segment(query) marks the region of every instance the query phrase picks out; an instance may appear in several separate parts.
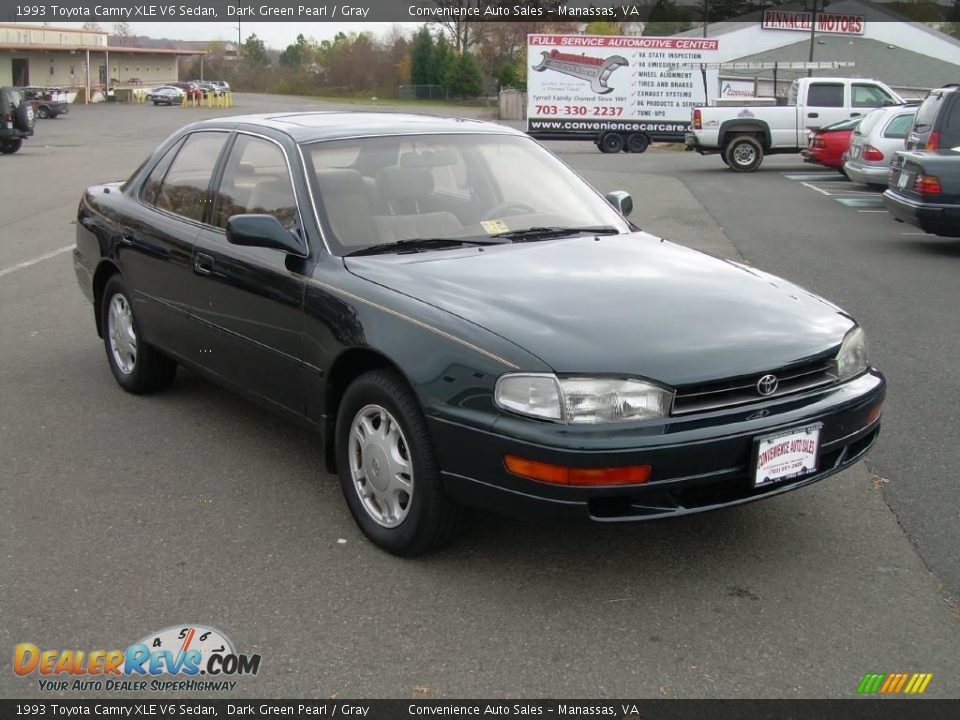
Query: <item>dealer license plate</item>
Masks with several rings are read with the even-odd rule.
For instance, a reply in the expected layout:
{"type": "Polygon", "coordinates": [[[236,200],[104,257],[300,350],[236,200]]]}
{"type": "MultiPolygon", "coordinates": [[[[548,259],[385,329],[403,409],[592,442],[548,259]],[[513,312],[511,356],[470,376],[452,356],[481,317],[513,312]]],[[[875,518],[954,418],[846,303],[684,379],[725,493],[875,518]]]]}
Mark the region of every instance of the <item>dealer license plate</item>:
{"type": "Polygon", "coordinates": [[[756,487],[762,487],[784,480],[798,478],[817,471],[820,432],[822,427],[821,422],[771,435],[760,437],[757,442],[757,459],[754,483],[756,487]]]}
{"type": "Polygon", "coordinates": [[[911,178],[911,173],[902,170],[896,185],[901,189],[907,188],[910,182],[911,178]]]}

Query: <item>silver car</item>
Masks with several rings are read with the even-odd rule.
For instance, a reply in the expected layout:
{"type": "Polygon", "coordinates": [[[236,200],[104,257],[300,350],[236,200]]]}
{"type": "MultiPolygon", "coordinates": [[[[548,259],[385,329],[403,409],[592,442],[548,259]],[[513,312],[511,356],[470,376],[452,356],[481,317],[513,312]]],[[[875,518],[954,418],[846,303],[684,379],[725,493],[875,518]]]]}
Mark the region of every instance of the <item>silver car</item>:
{"type": "Polygon", "coordinates": [[[868,185],[886,187],[889,168],[896,151],[904,149],[904,140],[912,125],[918,104],[903,104],[875,109],[864,117],[851,136],[850,144],[844,165],[845,173],[852,181],[868,185]]]}

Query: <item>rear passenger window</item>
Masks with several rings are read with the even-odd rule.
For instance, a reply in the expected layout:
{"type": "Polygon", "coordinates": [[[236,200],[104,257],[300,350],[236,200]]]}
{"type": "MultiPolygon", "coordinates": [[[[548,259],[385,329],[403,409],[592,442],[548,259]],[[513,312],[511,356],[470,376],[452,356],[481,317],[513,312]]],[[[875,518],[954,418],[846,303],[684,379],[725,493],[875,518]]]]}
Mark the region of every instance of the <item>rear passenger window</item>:
{"type": "Polygon", "coordinates": [[[818,83],[809,85],[807,105],[814,107],[844,107],[844,88],[843,84],[837,83],[818,83]]]}
{"type": "Polygon", "coordinates": [[[886,127],[883,134],[884,138],[897,139],[904,139],[914,120],[914,116],[912,113],[899,115],[893,118],[886,127]]]}
{"type": "Polygon", "coordinates": [[[176,143],[166,152],[158,163],[154,167],[144,182],[141,188],[140,195],[141,200],[145,203],[151,205],[155,203],[157,193],[169,168],[177,154],[178,148],[182,145],[182,141],[176,143]]]}
{"type": "Polygon", "coordinates": [[[226,166],[217,196],[217,202],[214,215],[214,224],[225,229],[229,217],[239,214],[269,214],[276,218],[287,229],[295,227],[297,217],[296,202],[285,157],[280,147],[270,141],[247,135],[239,134],[236,139],[226,166]]]}
{"type": "Polygon", "coordinates": [[[182,145],[160,186],[153,203],[156,207],[192,220],[202,221],[208,201],[207,191],[218,159],[228,136],[226,132],[204,131],[191,134],[182,145]]]}

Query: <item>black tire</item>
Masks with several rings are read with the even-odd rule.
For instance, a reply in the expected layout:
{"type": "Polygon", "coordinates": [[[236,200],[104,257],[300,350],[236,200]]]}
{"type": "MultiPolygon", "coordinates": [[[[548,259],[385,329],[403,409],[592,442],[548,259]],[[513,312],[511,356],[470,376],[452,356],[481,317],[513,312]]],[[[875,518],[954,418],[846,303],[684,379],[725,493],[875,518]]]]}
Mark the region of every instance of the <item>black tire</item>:
{"type": "MultiPolygon", "coordinates": [[[[392,371],[378,370],[363,374],[353,381],[344,395],[338,412],[335,439],[338,472],[347,505],[359,529],[376,545],[392,554],[400,556],[415,556],[438,548],[449,542],[459,523],[462,510],[444,496],[439,468],[424,415],[416,399],[402,378],[392,371]],[[353,477],[350,441],[352,424],[362,411],[369,411],[372,405],[387,411],[398,425],[408,461],[412,469],[412,485],[403,519],[395,527],[387,527],[377,521],[366,507],[353,477]]],[[[375,463],[372,472],[379,472],[375,463]]],[[[372,478],[364,482],[374,483],[372,478]]]]}
{"type": "Polygon", "coordinates": [[[725,153],[722,152],[718,154],[724,164],[729,168],[729,164],[725,156],[725,153]]]}
{"type": "Polygon", "coordinates": [[[130,296],[119,275],[115,275],[110,278],[105,286],[101,302],[101,325],[105,350],[110,368],[119,385],[128,392],[136,394],[146,394],[162,390],[172,382],[176,373],[177,363],[161,353],[143,340],[133,309],[130,296]],[[112,349],[110,311],[114,298],[121,298],[129,309],[136,348],[130,372],[125,372],[119,365],[112,349]]]}
{"type": "Polygon", "coordinates": [[[20,104],[15,113],[14,122],[15,127],[22,132],[31,132],[34,128],[36,119],[32,104],[25,101],[20,104]]]}
{"type": "Polygon", "coordinates": [[[643,153],[648,149],[650,142],[649,137],[644,133],[632,133],[626,137],[625,150],[631,153],[643,153]]]}
{"type": "Polygon", "coordinates": [[[50,112],[48,107],[44,105],[40,105],[37,109],[37,113],[38,117],[42,119],[46,119],[50,117],[50,112]]]}
{"type": "Polygon", "coordinates": [[[623,150],[624,144],[624,136],[615,132],[608,132],[600,137],[597,144],[601,152],[611,154],[619,153],[623,150]]]}
{"type": "Polygon", "coordinates": [[[750,136],[738,136],[731,140],[727,145],[724,151],[724,158],[729,168],[735,172],[755,172],[763,162],[763,149],[759,141],[750,136]]]}
{"type": "Polygon", "coordinates": [[[23,142],[21,138],[16,138],[0,144],[0,154],[13,154],[17,152],[21,149],[23,142]]]}
{"type": "Polygon", "coordinates": [[[157,100],[153,100],[154,107],[155,106],[159,106],[160,104],[161,103],[157,100]]]}

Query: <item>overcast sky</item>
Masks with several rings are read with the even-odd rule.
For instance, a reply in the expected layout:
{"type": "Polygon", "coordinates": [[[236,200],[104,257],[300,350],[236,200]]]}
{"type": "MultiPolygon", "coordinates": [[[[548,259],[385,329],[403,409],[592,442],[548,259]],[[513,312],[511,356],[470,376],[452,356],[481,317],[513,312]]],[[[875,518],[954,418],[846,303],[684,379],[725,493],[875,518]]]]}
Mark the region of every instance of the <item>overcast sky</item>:
{"type": "MultiPolygon", "coordinates": [[[[421,23],[337,22],[241,22],[241,36],[244,40],[254,32],[269,47],[281,49],[294,42],[298,32],[319,40],[331,39],[341,30],[348,33],[366,31],[378,36],[385,35],[393,25],[398,24],[409,30],[415,30],[421,23]]],[[[129,22],[133,34],[161,38],[188,40],[222,40],[237,41],[236,21],[221,22],[129,22]]],[[[81,27],[81,22],[56,22],[57,26],[81,27]]],[[[100,23],[106,31],[112,32],[112,24],[100,23]]]]}

